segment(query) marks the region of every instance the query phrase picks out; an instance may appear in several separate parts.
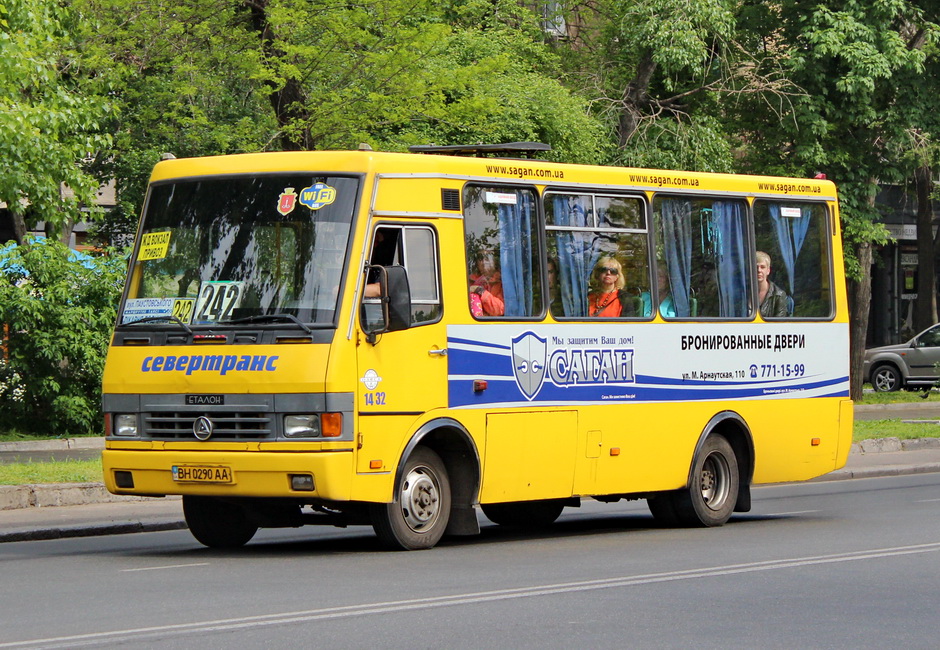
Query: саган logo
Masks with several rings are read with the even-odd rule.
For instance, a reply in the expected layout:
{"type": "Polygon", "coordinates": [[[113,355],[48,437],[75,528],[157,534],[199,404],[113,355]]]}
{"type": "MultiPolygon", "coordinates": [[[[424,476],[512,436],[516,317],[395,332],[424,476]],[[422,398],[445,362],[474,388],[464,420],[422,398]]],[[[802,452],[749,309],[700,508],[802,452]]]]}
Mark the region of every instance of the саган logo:
{"type": "Polygon", "coordinates": [[[547,343],[546,339],[540,338],[533,332],[529,331],[522,334],[512,340],[512,352],[513,372],[517,385],[527,400],[533,400],[538,393],[543,383],[546,366],[547,343]]]}

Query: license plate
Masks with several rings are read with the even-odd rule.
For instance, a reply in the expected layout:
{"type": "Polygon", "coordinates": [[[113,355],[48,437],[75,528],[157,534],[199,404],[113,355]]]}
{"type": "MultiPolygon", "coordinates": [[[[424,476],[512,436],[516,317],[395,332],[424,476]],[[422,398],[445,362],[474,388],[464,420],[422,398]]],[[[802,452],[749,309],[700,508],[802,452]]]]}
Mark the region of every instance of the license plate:
{"type": "Polygon", "coordinates": [[[172,472],[173,480],[177,482],[208,483],[234,483],[234,476],[230,467],[224,466],[214,466],[184,465],[182,466],[172,466],[172,472]]]}

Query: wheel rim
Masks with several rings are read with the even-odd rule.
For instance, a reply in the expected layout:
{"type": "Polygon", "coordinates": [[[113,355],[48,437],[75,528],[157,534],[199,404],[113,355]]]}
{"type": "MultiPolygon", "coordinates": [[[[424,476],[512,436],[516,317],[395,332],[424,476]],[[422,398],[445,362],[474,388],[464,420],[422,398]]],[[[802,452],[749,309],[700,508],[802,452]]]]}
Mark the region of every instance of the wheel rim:
{"type": "Polygon", "coordinates": [[[889,391],[895,386],[895,379],[893,373],[884,369],[883,369],[876,372],[875,383],[875,387],[881,391],[889,391]]]}
{"type": "Polygon", "coordinates": [[[723,454],[712,453],[704,461],[701,472],[701,491],[704,504],[710,509],[716,511],[720,510],[727,500],[730,488],[731,480],[730,466],[723,454]]]}
{"type": "Polygon", "coordinates": [[[412,469],[406,476],[403,482],[400,498],[401,509],[404,521],[410,529],[416,532],[422,532],[432,527],[439,515],[440,490],[437,478],[427,467],[419,466],[412,469]]]}

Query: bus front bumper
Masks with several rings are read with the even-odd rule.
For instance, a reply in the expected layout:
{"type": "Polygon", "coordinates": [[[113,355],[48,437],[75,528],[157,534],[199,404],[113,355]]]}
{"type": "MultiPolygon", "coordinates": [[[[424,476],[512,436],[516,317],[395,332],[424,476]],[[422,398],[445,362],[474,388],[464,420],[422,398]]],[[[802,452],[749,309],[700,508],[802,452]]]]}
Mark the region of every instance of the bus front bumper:
{"type": "Polygon", "coordinates": [[[355,473],[353,451],[307,452],[253,452],[105,449],[102,453],[105,486],[113,494],[162,496],[169,495],[192,495],[246,497],[294,497],[341,501],[350,500],[352,477],[355,473]],[[294,477],[310,477],[310,481],[294,477]]]}

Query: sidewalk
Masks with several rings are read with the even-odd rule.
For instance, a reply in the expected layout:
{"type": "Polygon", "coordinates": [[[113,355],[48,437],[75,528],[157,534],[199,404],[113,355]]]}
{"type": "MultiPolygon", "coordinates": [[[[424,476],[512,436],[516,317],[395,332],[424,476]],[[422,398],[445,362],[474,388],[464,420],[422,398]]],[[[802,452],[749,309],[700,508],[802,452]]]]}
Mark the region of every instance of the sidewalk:
{"type": "MultiPolygon", "coordinates": [[[[180,497],[153,498],[109,495],[100,483],[15,486],[0,486],[0,542],[39,540],[171,530],[185,528],[180,497]]],[[[903,441],[893,437],[854,443],[845,467],[813,480],[827,481],[940,472],[940,437],[903,441]]]]}

